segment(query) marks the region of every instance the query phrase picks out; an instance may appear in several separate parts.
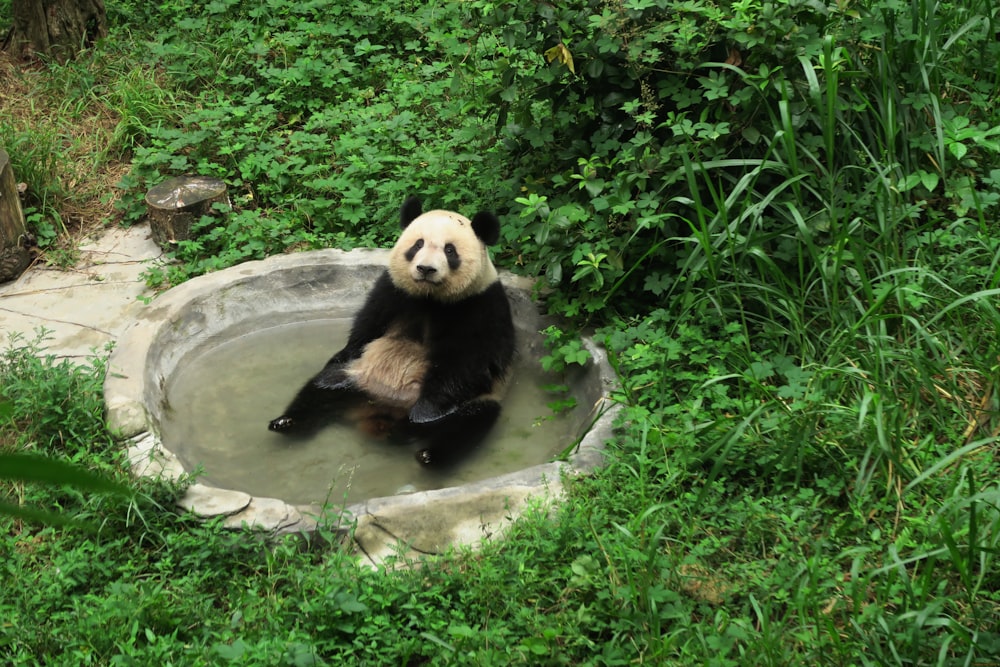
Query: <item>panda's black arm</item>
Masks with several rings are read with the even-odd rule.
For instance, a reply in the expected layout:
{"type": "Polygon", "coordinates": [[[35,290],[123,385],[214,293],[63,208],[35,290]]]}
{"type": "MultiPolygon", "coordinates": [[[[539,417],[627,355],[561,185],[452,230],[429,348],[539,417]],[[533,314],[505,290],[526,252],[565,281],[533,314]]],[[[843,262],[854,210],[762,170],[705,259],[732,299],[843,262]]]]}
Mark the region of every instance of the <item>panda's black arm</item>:
{"type": "Polygon", "coordinates": [[[355,316],[346,345],[329,360],[328,364],[342,364],[360,357],[366,345],[372,341],[384,335],[395,318],[399,317],[400,313],[405,310],[412,299],[394,285],[387,270],[377,280],[362,307],[355,316]]]}
{"type": "Polygon", "coordinates": [[[430,367],[424,380],[420,398],[411,410],[410,419],[417,424],[427,424],[461,412],[466,403],[490,394],[498,382],[507,376],[514,353],[514,328],[509,305],[501,284],[497,282],[484,293],[455,305],[439,304],[431,320],[430,367]]]}

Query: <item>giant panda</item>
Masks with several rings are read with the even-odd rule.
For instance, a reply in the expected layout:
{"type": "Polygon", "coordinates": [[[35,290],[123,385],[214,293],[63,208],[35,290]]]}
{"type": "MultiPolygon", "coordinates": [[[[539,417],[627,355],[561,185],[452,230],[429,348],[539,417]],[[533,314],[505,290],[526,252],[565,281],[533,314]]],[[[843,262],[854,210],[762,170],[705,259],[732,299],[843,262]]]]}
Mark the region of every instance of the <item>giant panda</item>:
{"type": "Polygon", "coordinates": [[[422,212],[421,200],[412,196],[403,203],[400,216],[402,231],[390,253],[387,270],[380,276],[352,324],[347,343],[297,394],[283,414],[269,422],[269,430],[284,433],[310,433],[336,417],[353,422],[371,435],[398,433],[421,442],[416,460],[424,464],[448,461],[476,445],[490,430],[501,412],[499,399],[510,371],[516,345],[510,306],[486,247],[499,241],[500,222],[493,213],[481,211],[469,219],[455,212],[440,210],[422,212]]]}

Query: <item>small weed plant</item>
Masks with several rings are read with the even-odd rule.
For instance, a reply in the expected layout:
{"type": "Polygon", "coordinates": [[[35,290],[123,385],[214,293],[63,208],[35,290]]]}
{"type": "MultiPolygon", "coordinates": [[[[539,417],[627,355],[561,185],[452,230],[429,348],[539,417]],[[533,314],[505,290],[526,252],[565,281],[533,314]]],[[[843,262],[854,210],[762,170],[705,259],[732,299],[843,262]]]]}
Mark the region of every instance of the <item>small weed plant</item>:
{"type": "MultiPolygon", "coordinates": [[[[41,243],[53,243],[76,219],[65,213],[74,188],[58,155],[65,128],[107,108],[107,151],[92,163],[131,160],[116,196],[124,224],[140,222],[144,189],[168,176],[194,172],[226,179],[234,199],[232,212],[206,216],[148,280],[165,286],[248,259],[304,248],[379,245],[394,237],[399,202],[414,192],[436,207],[498,209],[505,222],[498,264],[540,278],[539,291],[564,325],[547,330],[546,367],[555,372],[590,362],[576,330],[594,331],[617,368],[623,419],[602,471],[568,483],[564,501],[518,520],[503,541],[378,573],[360,568],[346,553],[298,537],[267,541],[176,513],[177,487],[141,484],[128,499],[0,479],[6,502],[80,520],[62,528],[0,516],[0,558],[10,584],[0,590],[0,657],[6,664],[575,665],[988,665],[1000,656],[1000,464],[1000,309],[1000,16],[992,2],[865,0],[859,3],[652,0],[536,2],[471,0],[461,3],[172,0],[162,3],[113,2],[109,41],[72,63],[47,65],[33,82],[38,98],[62,101],[52,122],[34,126],[0,113],[3,142],[29,186],[29,216],[41,243]]],[[[102,361],[75,367],[14,341],[0,361],[0,442],[6,451],[32,450],[125,482],[123,455],[101,423],[102,361]]],[[[553,387],[553,410],[569,405],[561,387],[553,387]]],[[[324,528],[315,541],[338,539],[324,528]]]]}

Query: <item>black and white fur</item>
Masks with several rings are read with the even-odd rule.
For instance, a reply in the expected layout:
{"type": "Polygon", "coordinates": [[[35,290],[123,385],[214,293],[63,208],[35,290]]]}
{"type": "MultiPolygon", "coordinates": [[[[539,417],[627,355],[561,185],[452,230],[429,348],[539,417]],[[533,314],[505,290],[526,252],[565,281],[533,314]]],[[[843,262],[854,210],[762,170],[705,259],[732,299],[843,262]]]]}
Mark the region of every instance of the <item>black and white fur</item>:
{"type": "Polygon", "coordinates": [[[499,220],[491,212],[479,212],[471,219],[450,211],[436,210],[422,213],[421,202],[413,196],[405,201],[401,213],[402,232],[390,254],[389,268],[379,278],[353,323],[347,344],[300,391],[282,415],[269,423],[269,430],[281,432],[310,432],[336,416],[356,421],[361,429],[375,435],[399,431],[418,438],[426,446],[416,455],[421,464],[447,460],[475,445],[492,427],[500,413],[499,397],[508,377],[514,353],[514,329],[508,300],[486,248],[499,240],[499,220]]]}

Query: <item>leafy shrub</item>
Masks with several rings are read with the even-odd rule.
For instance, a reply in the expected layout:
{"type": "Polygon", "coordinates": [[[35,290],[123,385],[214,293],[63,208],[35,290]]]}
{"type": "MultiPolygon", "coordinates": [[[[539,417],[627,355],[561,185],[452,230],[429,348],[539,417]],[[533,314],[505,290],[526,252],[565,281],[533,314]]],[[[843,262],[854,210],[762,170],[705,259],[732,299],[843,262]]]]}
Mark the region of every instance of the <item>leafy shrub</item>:
{"type": "Polygon", "coordinates": [[[95,357],[92,366],[78,366],[66,359],[60,360],[51,354],[41,355],[42,333],[35,341],[26,341],[19,337],[10,337],[0,360],[0,397],[8,407],[8,420],[17,426],[19,446],[23,447],[30,443],[41,452],[66,454],[73,458],[83,458],[95,448],[110,447],[111,440],[104,426],[102,389],[104,366],[103,358],[95,357]]]}
{"type": "Polygon", "coordinates": [[[113,440],[104,425],[102,390],[105,358],[94,358],[91,365],[77,366],[66,360],[58,360],[52,355],[42,355],[41,347],[44,335],[42,330],[35,339],[26,341],[19,336],[9,335],[6,348],[0,355],[0,462],[0,519],[7,515],[40,522],[70,525],[77,510],[88,506],[95,507],[106,494],[128,496],[129,487],[113,480],[123,477],[121,469],[114,461],[121,458],[113,455],[113,440]],[[58,505],[64,512],[51,512],[52,505],[58,505]]]}
{"type": "MultiPolygon", "coordinates": [[[[207,239],[178,249],[177,257],[188,264],[185,275],[292,248],[356,244],[375,245],[395,236],[398,207],[407,194],[417,193],[434,206],[460,208],[496,206],[498,164],[486,111],[455,91],[487,75],[473,69],[451,66],[467,55],[467,48],[453,33],[452,22],[458,22],[457,7],[416,7],[362,3],[216,1],[211,3],[172,3],[150,52],[173,79],[200,101],[176,126],[155,128],[148,145],[136,151],[135,170],[122,186],[136,193],[168,174],[197,173],[221,177],[231,185],[238,215],[217,227],[206,224],[207,239]]],[[[127,202],[129,220],[143,214],[138,196],[127,202]]]]}
{"type": "Polygon", "coordinates": [[[805,2],[727,2],[717,6],[670,0],[613,3],[582,0],[554,5],[511,2],[468,2],[470,19],[491,29],[497,74],[491,94],[508,149],[518,161],[527,193],[517,199],[519,222],[506,236],[531,273],[541,273],[579,299],[556,306],[570,314],[601,311],[624,296],[659,299],[695,285],[699,288],[757,273],[762,256],[783,273],[812,268],[817,260],[862,263],[862,252],[851,247],[859,225],[883,225],[876,238],[890,254],[898,244],[885,225],[937,224],[939,196],[958,214],[994,212],[997,200],[987,181],[967,175],[998,163],[998,142],[989,122],[990,97],[1000,85],[995,73],[984,77],[968,69],[962,54],[969,49],[997,54],[992,11],[986,2],[965,6],[876,2],[859,7],[805,2]],[[962,93],[945,90],[943,71],[960,84],[962,93]],[[803,256],[804,248],[818,248],[831,257],[803,256]]]}

